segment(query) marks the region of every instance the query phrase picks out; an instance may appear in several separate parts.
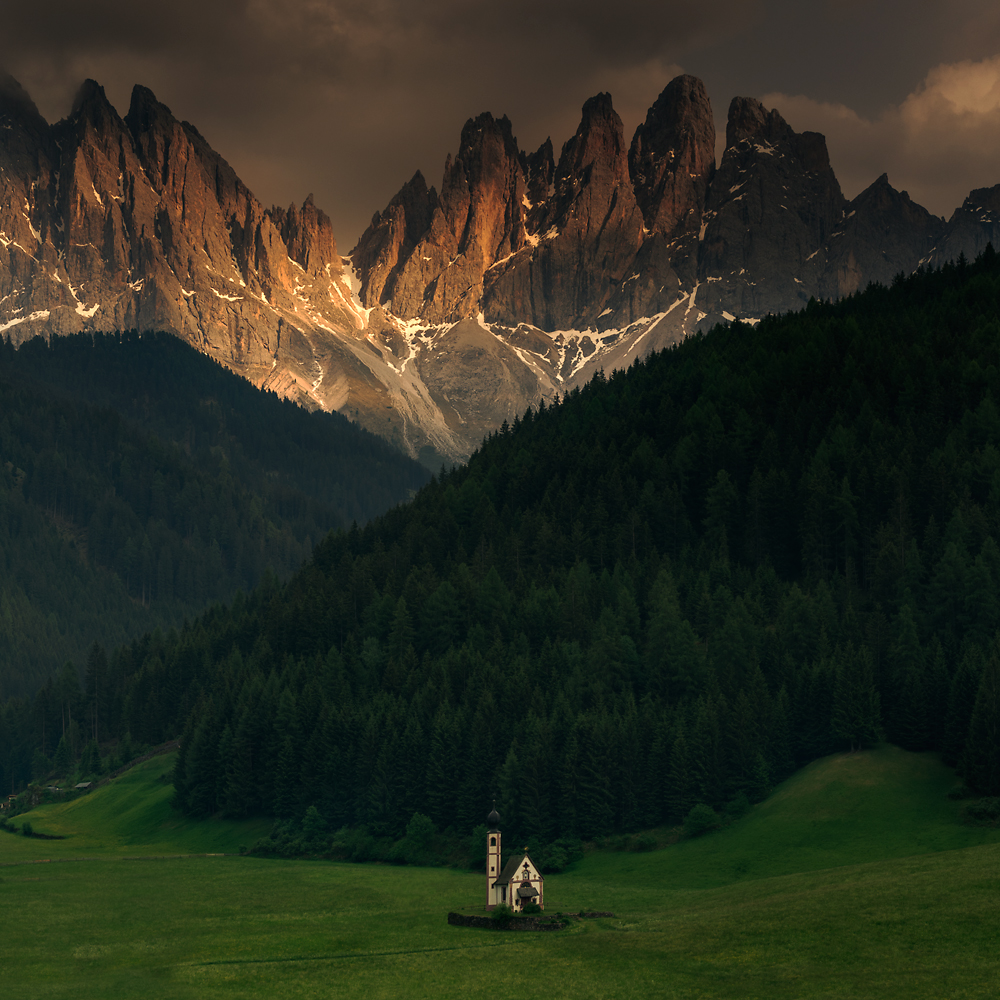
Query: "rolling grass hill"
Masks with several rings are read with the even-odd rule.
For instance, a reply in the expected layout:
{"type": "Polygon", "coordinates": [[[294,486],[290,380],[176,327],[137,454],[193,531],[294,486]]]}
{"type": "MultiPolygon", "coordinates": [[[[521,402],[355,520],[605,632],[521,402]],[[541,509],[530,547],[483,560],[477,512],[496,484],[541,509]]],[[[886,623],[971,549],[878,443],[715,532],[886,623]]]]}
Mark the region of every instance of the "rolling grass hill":
{"type": "Polygon", "coordinates": [[[257,832],[251,825],[182,820],[168,808],[167,757],[153,760],[85,798],[25,814],[37,831],[68,834],[67,840],[46,842],[0,834],[0,937],[4,942],[4,983],[11,995],[41,997],[601,997],[850,998],[993,997],[1000,972],[995,933],[1000,912],[1000,831],[961,826],[958,805],[945,796],[954,779],[935,757],[884,747],[866,754],[828,757],[799,772],[744,818],[724,830],[652,853],[592,852],[572,870],[547,880],[549,910],[611,909],[617,917],[581,923],[555,935],[501,934],[447,926],[446,911],[482,907],[483,877],[452,870],[262,860],[239,857],[162,857],[232,850],[257,832]]]}
{"type": "Polygon", "coordinates": [[[702,889],[736,882],[965,848],[1000,840],[1000,831],[962,825],[959,821],[961,804],[946,798],[957,779],[935,754],[914,754],[886,744],[871,752],[829,756],[804,767],[741,820],[726,829],[649,854],[600,852],[590,856],[583,869],[599,880],[613,883],[633,877],[676,888],[702,889]]]}
{"type": "Polygon", "coordinates": [[[0,841],[0,862],[40,857],[65,858],[91,855],[209,853],[237,853],[241,844],[250,844],[269,830],[272,822],[260,819],[243,821],[193,821],[184,817],[169,805],[174,793],[169,777],[176,754],[172,753],[146,761],[88,795],[68,802],[44,805],[13,820],[16,825],[29,820],[35,832],[66,837],[62,840],[47,841],[3,835],[0,841]]]}

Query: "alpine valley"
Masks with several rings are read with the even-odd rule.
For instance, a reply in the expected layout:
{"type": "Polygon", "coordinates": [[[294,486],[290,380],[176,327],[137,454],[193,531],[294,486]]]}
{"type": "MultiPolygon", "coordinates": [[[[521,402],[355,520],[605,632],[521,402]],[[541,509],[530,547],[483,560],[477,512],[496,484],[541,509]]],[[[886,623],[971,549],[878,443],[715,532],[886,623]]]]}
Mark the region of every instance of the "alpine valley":
{"type": "Polygon", "coordinates": [[[418,172],[373,219],[348,257],[340,255],[328,217],[308,197],[301,207],[265,208],[192,124],[180,121],[144,87],[136,86],[124,119],[93,80],[83,83],[69,117],[50,126],[14,78],[0,78],[0,332],[16,344],[36,336],[133,329],[169,331],[253,382],[312,408],[340,411],[429,465],[467,458],[487,433],[540,403],[724,319],[749,321],[802,306],[811,298],[835,299],[919,267],[979,254],[991,241],[1000,245],[1000,186],[973,191],[948,222],[924,210],[882,176],[850,203],[841,192],[820,133],[799,133],[755,99],[736,97],[729,108],[724,155],[716,165],[713,114],[705,87],[690,75],[668,83],[629,142],[608,93],[586,101],[579,126],[556,158],[551,140],[532,153],[520,149],[509,120],[485,113],[463,126],[456,156],[448,155],[439,191],[418,172]]]}

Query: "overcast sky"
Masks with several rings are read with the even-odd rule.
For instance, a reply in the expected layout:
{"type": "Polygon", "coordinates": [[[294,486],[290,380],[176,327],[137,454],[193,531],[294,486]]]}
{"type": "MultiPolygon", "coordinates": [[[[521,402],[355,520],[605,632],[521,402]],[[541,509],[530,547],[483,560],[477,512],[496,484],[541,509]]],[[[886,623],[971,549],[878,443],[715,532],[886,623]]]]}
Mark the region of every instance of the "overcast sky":
{"type": "Polygon", "coordinates": [[[446,153],[455,151],[464,120],[483,111],[509,116],[522,148],[535,149],[549,135],[557,151],[575,130],[584,100],[608,90],[630,136],[659,92],[680,71],[700,76],[707,86],[721,135],[730,98],[751,95],[780,110],[794,128],[825,132],[833,165],[846,195],[851,198],[881,174],[936,214],[949,215],[972,187],[1000,184],[1000,5],[994,0],[836,0],[716,0],[711,5],[671,0],[497,0],[490,7],[477,0],[166,0],[146,5],[130,0],[50,0],[46,3],[4,3],[0,65],[22,82],[50,122],[67,115],[79,82],[90,76],[104,85],[111,101],[124,116],[133,83],[144,83],[180,118],[192,121],[265,204],[301,202],[309,192],[332,218],[340,251],[347,254],[371,217],[418,168],[430,184],[439,185],[446,153]]]}

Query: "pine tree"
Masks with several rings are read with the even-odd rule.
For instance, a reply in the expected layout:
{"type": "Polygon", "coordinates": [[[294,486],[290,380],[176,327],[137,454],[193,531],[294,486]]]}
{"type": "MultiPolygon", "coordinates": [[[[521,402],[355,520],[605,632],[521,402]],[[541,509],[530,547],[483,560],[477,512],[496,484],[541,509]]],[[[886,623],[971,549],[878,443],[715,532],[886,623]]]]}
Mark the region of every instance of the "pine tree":
{"type": "Polygon", "coordinates": [[[193,732],[184,762],[185,770],[183,781],[184,794],[183,807],[189,815],[202,817],[212,814],[217,808],[218,774],[218,745],[221,734],[217,712],[213,700],[209,698],[200,714],[200,720],[193,732]]]}
{"type": "Polygon", "coordinates": [[[751,801],[757,801],[766,796],[766,790],[762,795],[758,779],[758,758],[763,758],[763,736],[750,698],[745,690],[741,690],[729,713],[726,726],[727,746],[728,798],[733,798],[741,792],[745,793],[751,801]]]}
{"type": "Polygon", "coordinates": [[[959,766],[965,748],[970,722],[985,665],[981,648],[972,643],[966,650],[952,679],[949,691],[942,743],[942,756],[945,763],[952,767],[959,766]]]}
{"type": "Polygon", "coordinates": [[[973,711],[960,769],[971,789],[984,796],[1000,796],[1000,648],[995,644],[983,671],[973,711]]]}
{"type": "Polygon", "coordinates": [[[930,749],[940,750],[943,744],[946,713],[951,682],[946,655],[940,640],[935,637],[928,656],[929,668],[927,672],[925,686],[928,724],[927,730],[930,749]]]}
{"type": "Polygon", "coordinates": [[[782,782],[795,771],[792,734],[790,724],[790,711],[789,700],[786,688],[782,686],[774,702],[772,720],[772,724],[768,733],[768,762],[769,772],[776,784],[782,782]]]}
{"type": "Polygon", "coordinates": [[[796,754],[798,763],[802,764],[832,752],[837,743],[832,728],[834,692],[836,687],[836,668],[830,661],[825,659],[798,674],[796,692],[797,745],[796,754]]]}
{"type": "Polygon", "coordinates": [[[519,748],[516,739],[509,748],[504,762],[500,768],[497,777],[498,800],[502,804],[505,829],[510,835],[523,837],[527,835],[521,808],[520,790],[522,785],[522,767],[519,758],[519,748]]]}
{"type": "Polygon", "coordinates": [[[455,821],[455,788],[454,781],[457,765],[457,735],[452,719],[452,714],[446,703],[437,710],[432,728],[426,764],[425,789],[425,810],[438,829],[453,828],[455,821]]]}
{"type": "Polygon", "coordinates": [[[706,682],[706,673],[702,655],[697,648],[695,635],[689,622],[681,618],[679,605],[669,590],[665,589],[655,601],[648,628],[645,655],[648,689],[674,701],[687,697],[694,697],[703,690],[706,682]]]}
{"type": "Polygon", "coordinates": [[[107,656],[102,646],[95,640],[88,654],[85,675],[85,687],[91,715],[91,737],[96,741],[101,738],[102,727],[106,725],[105,712],[107,697],[106,689],[108,669],[107,656]]]}
{"type": "Polygon", "coordinates": [[[650,746],[645,774],[647,779],[644,790],[643,801],[645,810],[643,824],[647,827],[656,827],[667,821],[667,806],[664,794],[669,778],[670,742],[667,727],[661,723],[657,728],[650,746]]]}
{"type": "Polygon", "coordinates": [[[581,835],[589,840],[610,834],[614,827],[614,796],[612,788],[612,776],[607,768],[612,749],[613,736],[609,717],[601,712],[588,717],[586,721],[585,738],[581,739],[579,749],[578,816],[581,835]]]}
{"type": "Polygon", "coordinates": [[[905,604],[901,607],[896,623],[894,641],[891,648],[891,659],[893,671],[894,703],[890,716],[889,736],[906,750],[918,751],[927,749],[930,744],[926,679],[925,656],[919,641],[914,617],[909,605],[905,604]]]}
{"type": "Polygon", "coordinates": [[[223,810],[226,816],[233,818],[241,818],[250,814],[255,804],[252,758],[252,745],[249,733],[250,728],[246,711],[237,725],[236,730],[231,739],[227,762],[220,761],[220,766],[224,767],[224,787],[220,797],[223,810]]]}
{"type": "Polygon", "coordinates": [[[835,734],[848,743],[852,752],[877,742],[881,739],[881,723],[880,700],[874,682],[874,672],[871,654],[866,645],[856,651],[850,642],[841,655],[837,671],[833,702],[831,725],[835,734]]]}
{"type": "Polygon", "coordinates": [[[669,790],[667,796],[670,822],[677,823],[682,822],[695,804],[697,791],[693,774],[687,740],[682,723],[678,725],[677,732],[672,746],[670,758],[669,790]]]}
{"type": "Polygon", "coordinates": [[[401,815],[398,810],[398,798],[395,792],[396,769],[399,759],[398,751],[400,739],[395,733],[389,733],[384,740],[372,771],[366,793],[365,823],[376,837],[396,836],[401,832],[400,825],[406,818],[405,813],[401,815]]]}
{"type": "Polygon", "coordinates": [[[578,837],[580,832],[579,807],[579,780],[580,754],[576,728],[569,733],[560,758],[557,776],[557,819],[560,830],[565,837],[578,837]]]}
{"type": "Polygon", "coordinates": [[[426,812],[425,778],[426,774],[427,748],[423,728],[416,714],[411,712],[402,735],[399,751],[399,762],[396,770],[397,788],[397,809],[402,817],[410,816],[417,812],[426,812]]]}
{"type": "Polygon", "coordinates": [[[997,596],[996,585],[992,578],[986,558],[980,553],[966,575],[965,609],[969,625],[966,636],[979,644],[987,644],[1000,622],[1000,603],[997,596]]]}
{"type": "Polygon", "coordinates": [[[698,700],[691,723],[686,730],[687,753],[694,796],[698,801],[715,806],[720,805],[724,799],[726,764],[719,714],[715,703],[707,695],[698,700]]]}
{"type": "Polygon", "coordinates": [[[56,773],[61,777],[68,777],[72,766],[72,755],[69,745],[65,736],[60,738],[53,760],[53,767],[56,773]]]}

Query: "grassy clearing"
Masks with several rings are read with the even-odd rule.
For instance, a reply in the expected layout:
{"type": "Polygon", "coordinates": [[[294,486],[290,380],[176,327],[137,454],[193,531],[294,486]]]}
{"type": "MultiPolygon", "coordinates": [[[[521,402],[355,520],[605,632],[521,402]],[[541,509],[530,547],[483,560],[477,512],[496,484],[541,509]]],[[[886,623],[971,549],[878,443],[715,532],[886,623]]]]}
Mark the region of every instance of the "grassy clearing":
{"type": "Polygon", "coordinates": [[[598,887],[641,876],[653,883],[678,888],[705,888],[739,881],[956,849],[1000,841],[1000,831],[961,825],[961,803],[947,799],[947,793],[956,783],[955,775],[933,754],[912,754],[887,744],[871,752],[826,757],[802,769],[741,820],[722,831],[648,854],[604,852],[588,857],[584,871],[596,879],[598,887]]]}
{"type": "Polygon", "coordinates": [[[174,753],[154,758],[132,769],[96,791],[68,802],[44,805],[14,818],[13,822],[19,826],[27,819],[36,833],[65,836],[65,840],[42,841],[0,833],[0,862],[38,858],[59,858],[113,854],[236,853],[241,845],[248,845],[271,829],[270,821],[257,819],[246,821],[196,821],[185,818],[169,806],[174,790],[168,779],[175,757],[174,753]]]}
{"type": "Polygon", "coordinates": [[[144,843],[163,855],[184,846],[205,850],[240,832],[211,834],[159,811],[156,766],[134,775],[132,792],[102,790],[77,803],[48,807],[29,816],[36,829],[78,828],[73,840],[45,842],[0,835],[0,860],[11,861],[11,842],[53,861],[0,867],[0,929],[7,992],[30,997],[492,997],[849,998],[994,997],[1000,973],[996,936],[1000,906],[1000,832],[958,826],[958,806],[944,796],[953,778],[934,758],[884,748],[876,753],[816,762],[732,828],[648,855],[597,852],[546,885],[550,910],[611,909],[618,915],[547,935],[502,934],[447,926],[445,912],[481,904],[483,877],[450,870],[218,857],[124,860],[144,843]],[[53,848],[72,848],[76,855],[93,854],[96,861],[59,861],[53,848]],[[149,790],[151,817],[130,800],[149,790]],[[105,826],[101,848],[91,847],[92,830],[105,826]]]}

